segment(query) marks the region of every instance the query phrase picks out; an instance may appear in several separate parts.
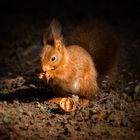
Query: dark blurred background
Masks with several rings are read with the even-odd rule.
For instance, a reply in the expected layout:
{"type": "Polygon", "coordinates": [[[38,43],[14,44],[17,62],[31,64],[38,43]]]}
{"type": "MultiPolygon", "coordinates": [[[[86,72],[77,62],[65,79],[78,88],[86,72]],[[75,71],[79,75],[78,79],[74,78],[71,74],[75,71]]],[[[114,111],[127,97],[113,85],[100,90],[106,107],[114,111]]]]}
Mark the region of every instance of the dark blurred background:
{"type": "MultiPolygon", "coordinates": [[[[16,68],[14,64],[13,69],[18,69],[24,70],[23,69],[26,65],[22,67],[18,65],[23,63],[23,58],[27,58],[20,52],[25,52],[21,49],[29,47],[34,48],[28,46],[36,45],[40,41],[42,36],[41,31],[45,31],[44,30],[49,19],[56,18],[63,22],[71,23],[76,20],[82,20],[100,18],[104,18],[113,22],[119,31],[122,36],[127,40],[122,40],[122,45],[125,49],[124,48],[125,55],[130,56],[127,59],[127,66],[131,64],[130,69],[136,69],[135,72],[139,73],[140,69],[139,64],[140,66],[140,61],[137,60],[140,55],[140,47],[138,47],[140,43],[140,10],[138,1],[132,0],[123,1],[105,0],[104,1],[98,0],[37,0],[1,0],[0,3],[0,68],[0,72],[4,73],[12,67],[11,63],[18,63],[17,68],[16,68]]],[[[30,50],[30,54],[28,50],[27,56],[32,56],[33,52],[32,49],[30,50]]],[[[29,59],[32,60],[32,57],[29,59]]]]}
{"type": "Polygon", "coordinates": [[[94,17],[99,16],[111,18],[132,18],[138,16],[140,16],[140,10],[138,2],[129,0],[125,1],[121,1],[105,0],[104,1],[98,0],[37,0],[10,0],[1,0],[0,3],[0,13],[1,15],[12,14],[23,14],[27,13],[36,16],[48,18],[54,17],[63,18],[77,18],[94,17]]]}

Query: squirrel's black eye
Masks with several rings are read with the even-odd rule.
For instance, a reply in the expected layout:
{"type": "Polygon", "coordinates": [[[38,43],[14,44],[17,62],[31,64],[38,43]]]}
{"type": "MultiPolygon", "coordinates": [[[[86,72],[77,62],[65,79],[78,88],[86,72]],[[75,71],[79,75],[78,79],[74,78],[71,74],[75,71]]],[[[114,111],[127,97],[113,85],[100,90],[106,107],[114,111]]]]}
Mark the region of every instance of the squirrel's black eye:
{"type": "Polygon", "coordinates": [[[56,59],[56,57],[54,55],[51,59],[51,61],[55,61],[56,59]]]}

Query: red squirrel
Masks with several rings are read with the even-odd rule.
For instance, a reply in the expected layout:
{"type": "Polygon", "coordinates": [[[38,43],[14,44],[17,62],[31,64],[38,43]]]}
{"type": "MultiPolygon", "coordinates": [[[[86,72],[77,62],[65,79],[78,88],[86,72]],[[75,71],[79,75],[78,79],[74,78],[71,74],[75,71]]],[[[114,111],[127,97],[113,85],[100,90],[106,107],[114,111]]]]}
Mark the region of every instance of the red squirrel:
{"type": "Polygon", "coordinates": [[[116,46],[112,46],[111,42],[113,37],[112,33],[107,33],[106,29],[103,28],[102,25],[92,24],[86,25],[85,23],[80,25],[75,28],[73,32],[69,34],[68,41],[69,46],[65,44],[60,23],[56,20],[53,20],[47,30],[43,36],[43,49],[41,55],[41,65],[42,71],[40,74],[40,79],[43,79],[45,83],[48,83],[55,86],[54,87],[55,92],[60,96],[78,95],[79,97],[83,97],[89,99],[93,99],[95,96],[98,90],[97,73],[101,74],[105,71],[104,75],[111,69],[115,60],[115,52],[116,46]]]}

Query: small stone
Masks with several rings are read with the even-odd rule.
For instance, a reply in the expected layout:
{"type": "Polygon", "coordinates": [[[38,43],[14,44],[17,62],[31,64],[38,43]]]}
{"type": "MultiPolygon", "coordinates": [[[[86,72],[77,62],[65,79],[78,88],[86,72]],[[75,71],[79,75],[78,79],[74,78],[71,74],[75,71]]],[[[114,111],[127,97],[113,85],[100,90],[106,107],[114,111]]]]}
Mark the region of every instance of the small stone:
{"type": "Polygon", "coordinates": [[[34,84],[30,84],[29,87],[37,89],[35,88],[37,88],[34,84]]]}

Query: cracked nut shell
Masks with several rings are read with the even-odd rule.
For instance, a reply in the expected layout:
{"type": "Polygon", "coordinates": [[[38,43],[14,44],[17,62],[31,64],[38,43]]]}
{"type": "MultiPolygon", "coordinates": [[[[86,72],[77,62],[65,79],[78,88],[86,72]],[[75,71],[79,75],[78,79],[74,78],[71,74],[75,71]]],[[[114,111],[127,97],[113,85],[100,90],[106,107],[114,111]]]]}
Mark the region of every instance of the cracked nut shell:
{"type": "Polygon", "coordinates": [[[59,106],[62,111],[69,113],[75,110],[76,108],[76,106],[74,100],[71,98],[65,98],[67,97],[63,98],[60,100],[59,106]]]}

